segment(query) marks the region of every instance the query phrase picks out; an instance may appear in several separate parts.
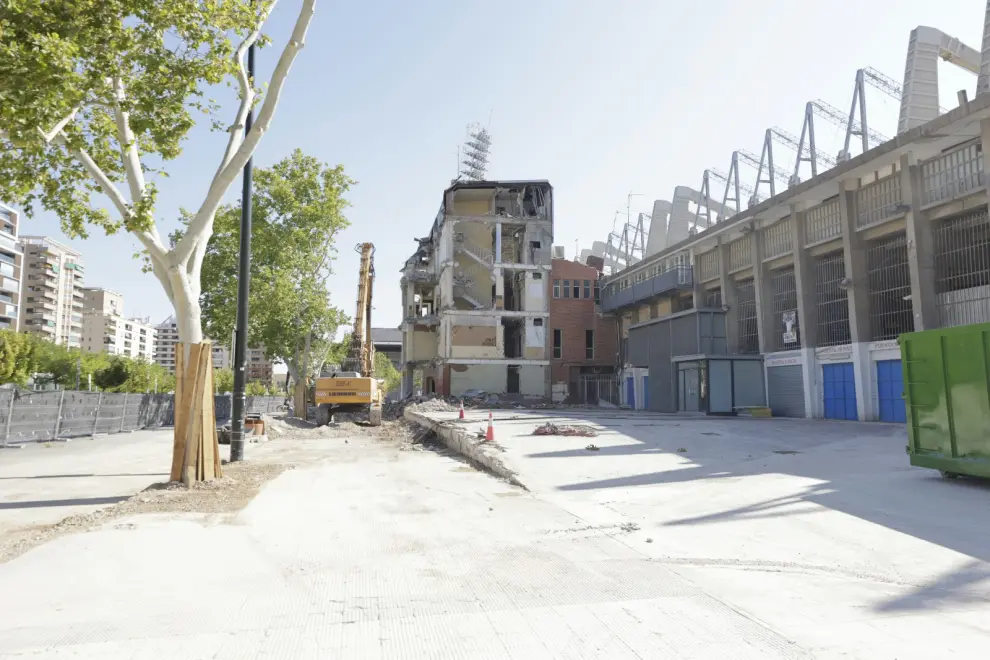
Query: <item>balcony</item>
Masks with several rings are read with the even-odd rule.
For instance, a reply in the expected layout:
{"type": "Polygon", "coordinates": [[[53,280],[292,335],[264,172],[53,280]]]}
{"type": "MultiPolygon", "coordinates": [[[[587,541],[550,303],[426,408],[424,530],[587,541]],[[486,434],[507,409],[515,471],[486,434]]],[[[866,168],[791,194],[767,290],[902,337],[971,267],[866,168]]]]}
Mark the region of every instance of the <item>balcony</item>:
{"type": "Polygon", "coordinates": [[[613,292],[612,287],[617,286],[618,282],[613,282],[604,288],[601,294],[601,307],[603,311],[608,312],[632,305],[645,303],[655,297],[669,295],[678,291],[689,290],[693,287],[693,275],[691,266],[678,266],[648,279],[633,284],[623,289],[613,292]]]}
{"type": "Polygon", "coordinates": [[[19,293],[20,289],[18,281],[7,277],[0,276],[0,290],[7,291],[13,293],[19,293]]]}
{"type": "Polygon", "coordinates": [[[0,303],[0,317],[16,318],[17,314],[17,306],[12,304],[0,303]]]}

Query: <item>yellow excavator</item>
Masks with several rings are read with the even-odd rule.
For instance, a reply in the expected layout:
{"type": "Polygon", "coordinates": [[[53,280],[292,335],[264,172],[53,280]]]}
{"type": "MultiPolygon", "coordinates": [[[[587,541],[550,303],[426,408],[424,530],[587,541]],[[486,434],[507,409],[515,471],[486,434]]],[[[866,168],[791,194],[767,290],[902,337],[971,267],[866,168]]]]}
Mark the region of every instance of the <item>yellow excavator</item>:
{"type": "Polygon", "coordinates": [[[335,413],[367,413],[370,426],[380,426],[382,422],[382,409],[384,394],[381,382],[374,377],[374,348],[371,336],[372,297],[375,274],[374,267],[375,246],[371,243],[361,243],[354,249],[361,254],[358,288],[357,305],[348,356],[343,360],[339,371],[332,372],[330,376],[317,378],[315,385],[314,402],[317,408],[316,425],[323,426],[332,423],[335,413]]]}

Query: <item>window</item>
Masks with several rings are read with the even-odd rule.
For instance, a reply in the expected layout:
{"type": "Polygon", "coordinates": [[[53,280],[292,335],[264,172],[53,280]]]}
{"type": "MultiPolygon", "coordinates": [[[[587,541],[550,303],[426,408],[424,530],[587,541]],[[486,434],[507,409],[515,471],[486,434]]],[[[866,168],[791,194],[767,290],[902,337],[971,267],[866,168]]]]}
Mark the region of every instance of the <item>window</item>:
{"type": "Polygon", "coordinates": [[[571,280],[563,280],[563,290],[564,298],[570,298],[571,290],[571,280]]]}
{"type": "Polygon", "coordinates": [[[553,298],[560,298],[561,292],[561,281],[558,279],[553,279],[553,298]]]}
{"type": "Polygon", "coordinates": [[[594,300],[596,304],[600,304],[600,286],[597,280],[594,283],[593,291],[594,293],[594,300]]]}
{"type": "Polygon", "coordinates": [[[580,280],[573,280],[573,298],[578,299],[581,297],[580,294],[581,289],[580,286],[580,280]]]}
{"type": "Polygon", "coordinates": [[[541,280],[542,278],[542,273],[538,272],[534,272],[532,275],[532,279],[535,280],[541,280]]]}
{"type": "Polygon", "coordinates": [[[594,330],[589,329],[585,331],[586,355],[586,359],[594,359],[594,330]]]}
{"type": "Polygon", "coordinates": [[[591,298],[591,281],[587,279],[583,281],[583,296],[586,300],[591,298]]]}
{"type": "Polygon", "coordinates": [[[541,318],[534,318],[533,323],[534,327],[542,327],[543,325],[543,319],[541,318]]]}
{"type": "Polygon", "coordinates": [[[553,329],[553,357],[556,359],[560,359],[562,356],[562,329],[553,329]]]}

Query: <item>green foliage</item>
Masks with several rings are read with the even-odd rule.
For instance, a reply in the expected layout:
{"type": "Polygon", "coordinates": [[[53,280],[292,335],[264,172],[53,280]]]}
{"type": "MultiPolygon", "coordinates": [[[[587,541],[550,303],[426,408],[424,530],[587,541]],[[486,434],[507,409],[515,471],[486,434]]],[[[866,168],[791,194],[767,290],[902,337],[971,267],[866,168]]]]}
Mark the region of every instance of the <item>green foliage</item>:
{"type": "MultiPolygon", "coordinates": [[[[112,234],[120,229],[143,231],[151,227],[155,190],[150,182],[142,199],[131,200],[130,213],[116,220],[91,197],[101,190],[74,153],[84,149],[113,183],[125,179],[121,144],[114,116],[114,106],[129,114],[131,129],[146,172],[157,172],[152,166],[178,157],[184,138],[195,122],[194,113],[212,114],[216,104],[205,96],[210,86],[229,80],[236,67],[232,56],[238,42],[255,27],[269,3],[243,0],[5,0],[0,18],[0,154],[0,199],[22,205],[29,216],[37,203],[60,216],[64,232],[70,237],[87,236],[87,225],[95,225],[112,234]],[[47,133],[71,116],[60,135],[49,143],[38,131],[47,133]]],[[[221,128],[214,117],[213,128],[221,128]]]]}
{"type": "Polygon", "coordinates": [[[97,353],[89,353],[48,342],[33,335],[0,330],[0,383],[13,382],[24,386],[33,375],[35,384],[40,387],[54,385],[60,388],[75,389],[77,374],[80,389],[87,389],[91,376],[94,388],[112,392],[154,392],[156,385],[159,392],[174,392],[175,378],[163,367],[145,360],[97,353]]]}
{"type": "Polygon", "coordinates": [[[24,386],[28,379],[37,369],[36,342],[28,335],[9,330],[0,330],[0,384],[13,383],[24,386]]]}
{"type": "Polygon", "coordinates": [[[347,356],[350,348],[352,333],[348,332],[342,338],[339,342],[332,342],[328,345],[326,363],[336,365],[339,367],[347,356]]]}
{"type": "MultiPolygon", "coordinates": [[[[268,357],[294,363],[297,351],[302,351],[307,333],[312,332],[313,355],[319,355],[341,324],[347,323],[346,314],[331,305],[328,285],[337,233],[349,225],[342,212],[350,205],[343,196],[354,183],[345,173],[342,166],[330,167],[296,149],[290,156],[271,167],[255,169],[254,176],[250,316],[249,341],[251,345],[264,346],[268,357]]],[[[202,268],[202,313],[205,334],[214,337],[230,337],[236,320],[240,210],[239,203],[221,207],[215,218],[213,235],[208,245],[202,268]]],[[[172,239],[179,240],[182,232],[176,232],[172,239]]],[[[323,362],[311,359],[314,368],[323,362]]]]}
{"type": "Polygon", "coordinates": [[[375,353],[375,377],[380,380],[384,380],[384,388],[386,392],[391,392],[400,388],[401,384],[401,375],[386,354],[382,353],[375,353]]]}
{"type": "Polygon", "coordinates": [[[214,369],[214,388],[217,393],[224,393],[233,392],[234,380],[234,375],[232,369],[227,368],[223,369],[214,369]]]}
{"type": "Polygon", "coordinates": [[[266,396],[269,392],[269,386],[260,381],[249,381],[246,385],[246,395],[251,396],[266,396]]]}

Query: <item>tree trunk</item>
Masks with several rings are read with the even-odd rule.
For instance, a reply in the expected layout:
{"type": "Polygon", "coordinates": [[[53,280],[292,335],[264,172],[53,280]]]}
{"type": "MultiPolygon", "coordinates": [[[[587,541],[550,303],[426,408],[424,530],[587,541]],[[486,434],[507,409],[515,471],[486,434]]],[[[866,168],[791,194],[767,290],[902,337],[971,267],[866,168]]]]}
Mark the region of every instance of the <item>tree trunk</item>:
{"type": "Polygon", "coordinates": [[[213,380],[212,343],[203,341],[198,300],[176,296],[174,303],[180,342],[176,347],[176,388],[174,396],[175,420],[172,464],[170,476],[172,481],[181,481],[188,486],[193,482],[222,478],[222,472],[216,427],[215,402],[213,380]]]}

